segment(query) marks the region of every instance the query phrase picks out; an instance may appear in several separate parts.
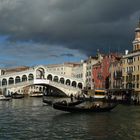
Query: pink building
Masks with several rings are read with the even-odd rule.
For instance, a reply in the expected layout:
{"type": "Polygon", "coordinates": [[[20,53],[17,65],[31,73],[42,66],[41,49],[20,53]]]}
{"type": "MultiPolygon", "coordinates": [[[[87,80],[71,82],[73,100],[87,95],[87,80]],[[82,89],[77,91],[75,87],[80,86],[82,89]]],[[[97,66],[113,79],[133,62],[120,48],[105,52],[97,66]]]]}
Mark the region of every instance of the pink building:
{"type": "Polygon", "coordinates": [[[115,54],[108,54],[110,55],[105,55],[103,56],[103,60],[100,62],[94,65],[93,64],[92,74],[92,78],[93,84],[95,89],[108,89],[109,87],[109,78],[110,72],[109,74],[109,69],[111,62],[113,62],[117,57],[117,55],[115,54]]]}

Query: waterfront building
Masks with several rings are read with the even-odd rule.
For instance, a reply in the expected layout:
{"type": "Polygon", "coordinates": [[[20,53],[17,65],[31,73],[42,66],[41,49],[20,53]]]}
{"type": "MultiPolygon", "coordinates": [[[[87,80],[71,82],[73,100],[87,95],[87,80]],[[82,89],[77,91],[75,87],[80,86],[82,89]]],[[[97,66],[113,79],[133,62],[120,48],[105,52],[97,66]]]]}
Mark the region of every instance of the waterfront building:
{"type": "Polygon", "coordinates": [[[29,70],[31,68],[27,66],[18,66],[20,67],[10,68],[0,69],[0,75],[4,75],[13,73],[17,72],[26,71],[24,70],[29,70]]]}
{"type": "Polygon", "coordinates": [[[72,73],[72,77],[76,78],[81,79],[84,81],[84,88],[86,84],[85,85],[86,77],[86,62],[82,60],[81,61],[78,66],[77,64],[74,68],[73,66],[72,73]]]}
{"type": "Polygon", "coordinates": [[[122,88],[122,64],[121,57],[118,57],[114,60],[116,61],[111,62],[109,70],[110,75],[109,76],[109,88],[112,89],[118,90],[122,88]]]}
{"type": "Polygon", "coordinates": [[[135,38],[133,42],[132,41],[133,45],[133,51],[129,53],[130,52],[126,51],[125,54],[122,59],[123,65],[123,69],[122,73],[123,77],[123,88],[130,89],[134,89],[134,91],[135,95],[140,97],[140,20],[139,23],[135,30],[135,38]]]}
{"type": "Polygon", "coordinates": [[[102,55],[98,53],[97,56],[93,57],[90,56],[87,60],[85,60],[86,65],[85,63],[86,67],[86,74],[85,72],[86,75],[85,84],[88,89],[94,89],[93,81],[93,77],[92,73],[93,65],[98,64],[96,63],[102,62],[100,61],[104,58],[101,56],[102,55]]]}
{"type": "Polygon", "coordinates": [[[93,85],[95,89],[108,89],[109,87],[109,77],[110,73],[109,70],[111,62],[114,62],[117,57],[117,54],[111,54],[107,55],[104,55],[102,60],[96,64],[93,65],[92,72],[92,76],[93,74],[92,79],[93,85]]]}
{"type": "Polygon", "coordinates": [[[55,64],[47,65],[46,68],[48,72],[54,73],[60,75],[64,75],[70,77],[74,76],[73,75],[73,69],[75,66],[79,66],[81,64],[79,63],[72,63],[68,62],[68,63],[59,64],[55,64]]]}

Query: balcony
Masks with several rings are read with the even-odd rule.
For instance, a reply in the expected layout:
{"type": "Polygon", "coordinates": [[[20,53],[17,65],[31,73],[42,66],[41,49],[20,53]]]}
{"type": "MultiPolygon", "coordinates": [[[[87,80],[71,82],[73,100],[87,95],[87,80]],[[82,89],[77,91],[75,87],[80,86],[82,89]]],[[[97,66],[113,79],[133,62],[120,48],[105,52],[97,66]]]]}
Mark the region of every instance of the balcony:
{"type": "Polygon", "coordinates": [[[133,64],[133,58],[128,58],[128,60],[127,61],[129,65],[133,64]]]}
{"type": "Polygon", "coordinates": [[[133,73],[133,69],[132,71],[131,69],[127,71],[127,74],[132,74],[133,73]]]}
{"type": "Polygon", "coordinates": [[[114,78],[115,80],[119,80],[122,79],[122,71],[117,71],[115,72],[114,73],[114,78]]]}

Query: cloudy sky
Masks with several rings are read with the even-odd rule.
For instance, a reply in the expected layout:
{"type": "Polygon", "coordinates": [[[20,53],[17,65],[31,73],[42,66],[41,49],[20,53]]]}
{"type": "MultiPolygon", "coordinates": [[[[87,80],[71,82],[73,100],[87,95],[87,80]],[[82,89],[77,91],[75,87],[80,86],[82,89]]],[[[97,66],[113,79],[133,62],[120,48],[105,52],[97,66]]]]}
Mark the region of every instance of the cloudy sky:
{"type": "Polygon", "coordinates": [[[138,22],[140,15],[140,0],[0,0],[0,67],[11,67],[16,66],[27,65],[31,66],[41,64],[62,63],[68,61],[79,61],[82,59],[86,59],[88,56],[96,54],[97,48],[101,52],[118,51],[122,52],[126,49],[132,50],[132,42],[134,38],[134,30],[138,22]]]}

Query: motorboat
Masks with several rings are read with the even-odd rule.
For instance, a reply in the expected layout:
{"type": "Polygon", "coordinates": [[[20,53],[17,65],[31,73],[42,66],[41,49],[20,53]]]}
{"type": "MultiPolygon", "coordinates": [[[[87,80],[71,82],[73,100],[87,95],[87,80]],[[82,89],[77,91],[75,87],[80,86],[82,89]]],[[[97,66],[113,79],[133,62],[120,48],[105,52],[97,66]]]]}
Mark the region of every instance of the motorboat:
{"type": "Polygon", "coordinates": [[[11,99],[11,97],[7,97],[3,95],[0,95],[0,100],[3,101],[7,101],[11,99]]]}

